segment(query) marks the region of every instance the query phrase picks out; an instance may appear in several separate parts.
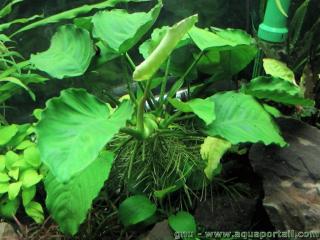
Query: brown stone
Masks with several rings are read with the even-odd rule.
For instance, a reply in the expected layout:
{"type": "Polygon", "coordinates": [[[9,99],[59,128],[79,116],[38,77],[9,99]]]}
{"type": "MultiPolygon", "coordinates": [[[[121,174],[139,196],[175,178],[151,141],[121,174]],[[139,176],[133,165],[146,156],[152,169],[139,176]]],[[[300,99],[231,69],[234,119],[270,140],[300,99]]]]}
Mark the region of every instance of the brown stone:
{"type": "Polygon", "coordinates": [[[147,235],[147,236],[142,239],[145,240],[172,240],[174,239],[167,220],[164,220],[164,221],[157,223],[153,228],[147,235]]]}
{"type": "Polygon", "coordinates": [[[1,222],[0,225],[0,240],[19,240],[19,237],[12,226],[10,224],[3,222],[1,222]]]}
{"type": "Polygon", "coordinates": [[[284,137],[289,144],[287,148],[280,148],[276,146],[272,146],[266,147],[260,144],[256,144],[252,146],[249,157],[255,172],[262,177],[265,196],[263,202],[263,204],[269,216],[271,221],[277,230],[320,231],[320,131],[316,128],[296,120],[290,119],[280,119],[279,124],[284,137]]]}

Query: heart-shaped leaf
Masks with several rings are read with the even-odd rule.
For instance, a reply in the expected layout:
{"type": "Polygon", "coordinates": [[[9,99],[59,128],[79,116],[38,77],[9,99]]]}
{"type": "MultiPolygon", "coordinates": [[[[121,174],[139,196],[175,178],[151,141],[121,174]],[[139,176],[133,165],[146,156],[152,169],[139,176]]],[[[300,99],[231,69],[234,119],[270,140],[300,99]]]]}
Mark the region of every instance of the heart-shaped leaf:
{"type": "Polygon", "coordinates": [[[99,153],[107,142],[118,132],[120,128],[125,126],[127,120],[131,118],[133,111],[132,105],[127,101],[122,103],[120,107],[112,114],[110,112],[106,104],[102,102],[82,89],[69,89],[62,92],[60,97],[54,98],[48,101],[46,109],[42,112],[41,119],[36,128],[38,136],[38,146],[40,151],[41,159],[49,168],[52,174],[56,177],[58,181],[67,182],[75,175],[88,167],[97,157],[99,153]]]}
{"type": "Polygon", "coordinates": [[[189,35],[195,44],[201,51],[205,51],[205,57],[201,58],[198,64],[200,70],[206,73],[211,74],[219,72],[224,72],[230,75],[236,74],[247,66],[254,58],[257,52],[257,48],[253,38],[244,31],[236,29],[223,29],[213,28],[209,30],[195,27],[190,30],[189,35]]]}
{"type": "Polygon", "coordinates": [[[141,195],[137,195],[128,198],[121,203],[119,207],[119,218],[123,225],[127,227],[133,225],[137,224],[146,220],[150,218],[154,215],[156,211],[156,206],[145,196],[141,195]]]}
{"type": "Polygon", "coordinates": [[[175,232],[182,233],[194,233],[195,235],[196,229],[196,223],[194,218],[190,213],[182,211],[181,211],[174,215],[169,216],[168,221],[168,222],[170,226],[175,232]]]}
{"type": "Polygon", "coordinates": [[[65,184],[61,183],[50,173],[48,175],[45,180],[45,186],[47,194],[46,205],[55,221],[57,221],[62,231],[65,233],[73,235],[77,232],[79,225],[85,220],[87,213],[91,206],[93,199],[97,196],[105,181],[108,178],[110,170],[112,166],[113,158],[113,154],[106,152],[102,152],[94,162],[78,175],[65,184]]]}
{"type": "Polygon", "coordinates": [[[66,25],[59,28],[58,30],[52,38],[50,47],[47,51],[33,55],[32,54],[30,60],[39,70],[43,71],[56,78],[61,79],[65,77],[72,77],[82,75],[86,71],[90,64],[91,60],[94,55],[94,50],[93,43],[87,30],[79,28],[73,25],[66,25]]]}
{"type": "Polygon", "coordinates": [[[99,12],[94,16],[92,20],[94,27],[94,36],[104,41],[110,48],[119,53],[124,53],[133,47],[150,28],[156,20],[159,14],[162,7],[161,1],[148,13],[144,12],[129,13],[123,10],[119,10],[103,11],[99,12]]]}
{"type": "Polygon", "coordinates": [[[192,112],[195,114],[204,121],[207,125],[211,123],[215,118],[215,113],[214,102],[209,99],[204,99],[196,98],[187,102],[183,102],[178,100],[179,99],[169,99],[169,101],[174,107],[183,112],[192,112]]]}
{"type": "Polygon", "coordinates": [[[206,132],[210,137],[219,136],[234,144],[249,142],[253,143],[262,142],[267,145],[274,143],[284,147],[286,144],[284,140],[279,133],[279,130],[268,113],[264,109],[252,96],[247,95],[231,91],[224,93],[216,94],[210,98],[215,103],[216,115],[216,119],[207,127],[206,132]]]}
{"type": "Polygon", "coordinates": [[[305,99],[302,94],[300,88],[291,81],[285,80],[281,78],[269,77],[257,77],[247,84],[243,86],[242,91],[247,94],[249,94],[260,99],[265,99],[270,100],[281,103],[291,105],[312,106],[314,105],[314,101],[310,99],[305,99]]]}

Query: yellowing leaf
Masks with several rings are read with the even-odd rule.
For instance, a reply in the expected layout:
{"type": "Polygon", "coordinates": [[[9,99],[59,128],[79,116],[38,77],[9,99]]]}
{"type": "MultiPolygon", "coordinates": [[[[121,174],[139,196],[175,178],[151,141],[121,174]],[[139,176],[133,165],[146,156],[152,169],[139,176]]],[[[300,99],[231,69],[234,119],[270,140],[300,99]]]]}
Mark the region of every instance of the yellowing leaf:
{"type": "Polygon", "coordinates": [[[284,63],[280,61],[275,59],[266,58],[264,59],[263,60],[263,66],[266,73],[274,77],[278,77],[296,84],[295,79],[295,77],[293,71],[284,63]]]}
{"type": "Polygon", "coordinates": [[[231,143],[225,140],[219,138],[211,137],[207,137],[204,142],[201,146],[201,151],[200,149],[202,159],[207,162],[207,165],[204,171],[206,175],[209,180],[212,180],[215,175],[215,170],[219,167],[220,161],[220,160],[225,153],[230,147],[231,149],[231,143]]]}

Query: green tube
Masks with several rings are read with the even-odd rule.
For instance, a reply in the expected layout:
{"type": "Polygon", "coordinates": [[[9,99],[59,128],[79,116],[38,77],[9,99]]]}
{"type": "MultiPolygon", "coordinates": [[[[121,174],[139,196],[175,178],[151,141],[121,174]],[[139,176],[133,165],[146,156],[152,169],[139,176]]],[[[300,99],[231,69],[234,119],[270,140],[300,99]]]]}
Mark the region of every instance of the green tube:
{"type": "Polygon", "coordinates": [[[282,43],[286,41],[288,33],[287,22],[287,18],[286,14],[287,14],[292,0],[268,0],[266,11],[263,23],[260,24],[258,33],[258,37],[263,40],[270,42],[277,43],[282,43]]]}

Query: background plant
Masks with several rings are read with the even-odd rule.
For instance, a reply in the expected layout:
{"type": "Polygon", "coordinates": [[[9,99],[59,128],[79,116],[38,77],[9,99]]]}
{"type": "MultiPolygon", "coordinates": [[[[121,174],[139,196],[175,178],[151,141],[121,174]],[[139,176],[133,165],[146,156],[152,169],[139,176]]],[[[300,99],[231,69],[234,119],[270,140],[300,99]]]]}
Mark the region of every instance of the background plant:
{"type": "Polygon", "coordinates": [[[30,124],[20,125],[16,125],[1,126],[0,129],[0,188],[0,215],[3,217],[11,218],[15,216],[21,204],[22,204],[26,214],[32,218],[35,222],[40,223],[44,220],[44,213],[41,204],[34,200],[37,190],[45,172],[41,165],[40,154],[34,142],[34,129],[30,124]]]}

